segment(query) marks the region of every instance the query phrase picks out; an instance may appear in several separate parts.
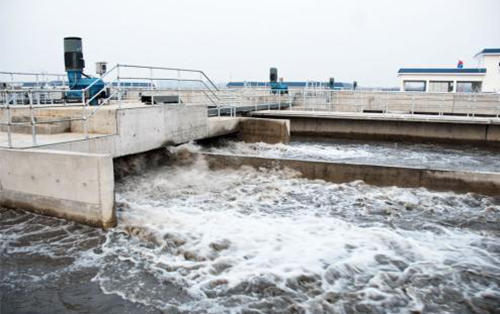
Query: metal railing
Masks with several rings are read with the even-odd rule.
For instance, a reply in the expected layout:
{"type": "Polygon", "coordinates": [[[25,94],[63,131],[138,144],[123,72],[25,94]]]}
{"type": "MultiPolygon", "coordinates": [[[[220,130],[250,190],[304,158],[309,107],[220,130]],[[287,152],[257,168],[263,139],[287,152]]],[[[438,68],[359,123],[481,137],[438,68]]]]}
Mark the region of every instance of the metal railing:
{"type": "Polygon", "coordinates": [[[477,116],[499,118],[500,114],[500,94],[496,93],[436,93],[402,92],[395,91],[390,92],[372,91],[341,91],[317,88],[319,89],[305,89],[299,92],[299,95],[293,105],[294,110],[321,111],[366,113],[399,114],[431,114],[440,116],[449,115],[467,116],[473,118],[477,116]]]}
{"type": "MultiPolygon", "coordinates": [[[[128,96],[137,101],[142,94],[151,94],[153,107],[155,104],[154,100],[155,95],[167,95],[173,93],[188,99],[191,104],[199,103],[213,106],[220,107],[219,89],[203,71],[190,69],[145,66],[118,64],[99,78],[105,82],[105,87],[96,94],[89,97],[89,90],[98,82],[97,80],[82,90],[71,90],[75,92],[80,92],[82,97],[80,101],[74,99],[70,101],[65,97],[67,90],[67,84],[62,74],[13,72],[0,72],[10,77],[9,83],[0,87],[0,131],[6,131],[7,139],[7,146],[0,145],[0,147],[16,148],[13,142],[12,132],[15,127],[31,127],[31,145],[20,146],[17,148],[36,147],[41,146],[37,139],[37,126],[69,122],[82,122],[83,139],[89,139],[89,122],[105,104],[115,103],[121,109],[122,103],[128,101],[128,96]],[[38,117],[37,109],[69,107],[73,106],[81,107],[81,113],[78,117],[64,118],[46,118],[38,117]],[[63,88],[48,88],[48,80],[44,79],[44,84],[36,84],[34,88],[26,88],[25,81],[18,81],[14,79],[16,75],[33,76],[37,78],[56,76],[61,79],[63,88]],[[132,80],[147,80],[151,83],[145,88],[135,88],[122,84],[132,80]],[[177,81],[176,89],[169,86],[158,86],[161,81],[177,81]],[[132,73],[124,73],[128,70],[148,71],[150,76],[139,75],[132,73]],[[27,119],[14,119],[13,110],[19,110],[27,119]],[[181,85],[188,82],[197,84],[196,88],[187,88],[181,85]],[[99,101],[97,106],[89,105],[95,101],[99,101]],[[185,74],[197,75],[196,79],[185,74]]],[[[76,140],[60,140],[56,143],[62,143],[76,140]]],[[[235,115],[237,110],[233,110],[235,115]]]]}
{"type": "Polygon", "coordinates": [[[246,87],[241,89],[227,88],[219,91],[219,105],[211,110],[209,110],[209,116],[216,116],[220,117],[229,113],[230,116],[234,116],[238,113],[242,113],[260,110],[269,110],[273,109],[280,110],[288,108],[291,108],[293,101],[296,96],[296,92],[290,92],[286,94],[275,93],[269,88],[252,88],[246,87]]]}
{"type": "Polygon", "coordinates": [[[56,88],[63,87],[67,86],[67,75],[58,73],[32,72],[16,72],[0,71],[0,84],[5,84],[0,89],[11,89],[22,88],[26,89],[31,88],[56,88]],[[57,77],[56,81],[52,80],[57,77]]]}
{"type": "MultiPolygon", "coordinates": [[[[290,89],[288,94],[273,93],[270,87],[252,87],[249,83],[240,89],[230,88],[219,89],[202,70],[117,64],[101,77],[106,86],[96,94],[89,97],[89,91],[98,81],[81,90],[81,100],[68,100],[65,96],[67,91],[66,84],[61,88],[24,88],[17,84],[0,87],[0,129],[7,137],[7,145],[2,147],[16,148],[37,147],[45,144],[38,142],[37,125],[45,125],[81,122],[82,138],[67,140],[60,140],[56,143],[61,143],[89,138],[89,123],[103,106],[113,104],[120,108],[125,104],[131,102],[138,103],[141,96],[151,96],[151,106],[160,106],[153,99],[158,96],[171,95],[178,95],[179,105],[206,105],[209,116],[235,116],[240,113],[259,110],[284,109],[320,111],[395,114],[412,114],[461,115],[473,118],[480,116],[500,117],[500,94],[472,93],[419,93],[397,92],[340,91],[327,89],[323,86],[311,83],[303,89],[290,89]],[[70,117],[51,117],[40,115],[44,108],[79,107],[81,111],[73,110],[70,117]],[[24,128],[23,133],[31,132],[31,145],[16,146],[12,135],[16,128],[24,128]],[[135,86],[133,82],[145,81],[149,83],[135,86]],[[91,106],[97,100],[97,106],[91,106]]],[[[21,72],[0,72],[14,75],[21,72]]],[[[35,73],[24,73],[18,75],[38,75],[35,73]]],[[[61,74],[51,74],[43,73],[47,76],[51,75],[62,76],[61,74]]]]}

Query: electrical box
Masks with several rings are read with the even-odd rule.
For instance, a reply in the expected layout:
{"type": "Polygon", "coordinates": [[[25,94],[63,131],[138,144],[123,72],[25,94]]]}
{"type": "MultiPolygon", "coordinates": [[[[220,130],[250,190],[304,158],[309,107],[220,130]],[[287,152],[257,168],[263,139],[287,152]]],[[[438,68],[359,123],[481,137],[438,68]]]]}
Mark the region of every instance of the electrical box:
{"type": "Polygon", "coordinates": [[[96,72],[98,75],[102,75],[107,72],[107,62],[96,62],[96,72]]]}

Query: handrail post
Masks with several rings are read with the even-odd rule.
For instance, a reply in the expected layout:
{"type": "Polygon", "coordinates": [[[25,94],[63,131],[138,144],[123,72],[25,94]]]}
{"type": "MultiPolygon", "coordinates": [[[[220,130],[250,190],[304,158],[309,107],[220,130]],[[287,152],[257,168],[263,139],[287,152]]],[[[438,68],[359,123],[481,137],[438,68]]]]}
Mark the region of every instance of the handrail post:
{"type": "Polygon", "coordinates": [[[32,130],[32,138],[33,146],[35,146],[37,145],[36,136],[36,123],[34,115],[33,101],[33,97],[31,89],[29,92],[30,114],[30,115],[32,130]]]}
{"type": "Polygon", "coordinates": [[[475,114],[477,109],[476,105],[477,106],[476,102],[477,100],[477,95],[478,94],[474,93],[473,104],[473,110],[472,117],[475,118],[475,114]]]}
{"type": "Polygon", "coordinates": [[[412,94],[412,107],[411,114],[414,115],[415,109],[415,94],[412,94]]]}
{"type": "Polygon", "coordinates": [[[500,116],[500,92],[498,95],[498,100],[497,111],[496,118],[498,119],[500,116]]]}
{"type": "Polygon", "coordinates": [[[88,104],[85,100],[85,90],[83,89],[81,90],[82,96],[82,125],[84,132],[84,137],[88,139],[87,128],[88,127],[87,122],[86,111],[88,104]]]}
{"type": "Polygon", "coordinates": [[[121,88],[120,71],[120,66],[118,63],[117,68],[117,72],[118,90],[118,105],[121,110],[122,100],[122,92],[121,88]]]}
{"type": "Polygon", "coordinates": [[[177,75],[178,73],[177,77],[178,75],[177,83],[177,87],[179,100],[180,102],[180,86],[181,72],[180,70],[176,71],[178,72],[177,75]]]}
{"type": "Polygon", "coordinates": [[[7,126],[8,144],[9,148],[12,148],[12,144],[11,125],[12,121],[11,118],[10,105],[11,104],[7,103],[7,126]]]}

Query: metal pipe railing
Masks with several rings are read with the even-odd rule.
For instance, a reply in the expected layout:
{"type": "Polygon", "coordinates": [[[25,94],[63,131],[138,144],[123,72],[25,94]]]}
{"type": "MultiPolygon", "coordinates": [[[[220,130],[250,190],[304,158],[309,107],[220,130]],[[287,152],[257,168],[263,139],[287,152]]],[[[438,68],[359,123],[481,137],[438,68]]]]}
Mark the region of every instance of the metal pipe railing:
{"type": "Polygon", "coordinates": [[[120,64],[117,66],[123,67],[134,68],[153,69],[162,70],[175,71],[188,72],[199,73],[211,84],[213,88],[217,91],[219,90],[217,87],[203,71],[199,70],[190,69],[178,68],[162,67],[148,66],[130,65],[124,64],[120,64]]]}
{"type": "Polygon", "coordinates": [[[369,91],[341,91],[326,89],[318,84],[310,83],[307,88],[300,90],[290,89],[287,95],[272,92],[270,88],[251,87],[247,85],[241,89],[218,89],[202,71],[186,69],[127,65],[116,65],[100,79],[109,78],[103,89],[89,98],[86,97],[87,92],[96,82],[81,90],[82,96],[81,103],[57,103],[64,100],[63,96],[67,89],[10,89],[0,90],[0,109],[7,110],[6,119],[0,125],[7,126],[8,147],[13,147],[12,128],[19,125],[31,125],[32,140],[33,146],[39,146],[36,124],[45,124],[81,121],[83,125],[84,138],[88,138],[88,123],[103,106],[118,98],[119,109],[123,99],[139,96],[133,93],[134,87],[123,86],[123,80],[150,80],[149,91],[158,94],[174,92],[193,104],[213,105],[218,115],[225,114],[235,116],[243,109],[239,107],[252,108],[256,110],[293,108],[316,111],[342,111],[362,113],[368,111],[379,111],[385,114],[396,113],[408,113],[412,114],[436,112],[440,117],[449,114],[465,114],[473,118],[487,114],[500,118],[500,94],[470,93],[433,93],[369,91]],[[81,117],[44,120],[37,119],[37,110],[45,108],[82,106],[81,117]],[[157,81],[195,82],[201,84],[201,88],[181,88],[181,83],[174,88],[159,88],[153,83],[157,81]],[[121,76],[125,67],[148,69],[151,75],[149,78],[141,76],[121,76]],[[25,108],[29,116],[26,121],[13,121],[12,109],[20,109],[25,108]],[[112,91],[108,97],[100,100],[99,105],[89,109],[90,103],[99,97],[107,88],[112,91]],[[162,70],[177,71],[177,77],[152,77],[162,70]],[[200,73],[200,79],[181,78],[180,71],[200,73]]]}

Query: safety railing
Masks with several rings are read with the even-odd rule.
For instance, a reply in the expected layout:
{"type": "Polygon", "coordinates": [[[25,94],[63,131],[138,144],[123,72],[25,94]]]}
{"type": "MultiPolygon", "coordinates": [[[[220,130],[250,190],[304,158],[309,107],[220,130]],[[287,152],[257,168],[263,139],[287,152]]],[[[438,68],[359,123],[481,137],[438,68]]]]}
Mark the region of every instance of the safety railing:
{"type": "Polygon", "coordinates": [[[239,113],[261,110],[272,110],[270,109],[281,110],[291,108],[293,101],[296,96],[295,92],[282,93],[274,92],[269,88],[251,88],[245,87],[241,89],[229,88],[220,90],[219,95],[219,106],[209,109],[209,116],[216,116],[220,117],[224,115],[235,116],[239,113]]]}
{"type": "Polygon", "coordinates": [[[467,116],[471,118],[478,117],[492,117],[499,118],[500,114],[500,93],[434,93],[400,92],[358,91],[339,91],[322,88],[324,89],[312,89],[299,91],[299,95],[293,105],[294,110],[322,111],[366,113],[401,114],[431,114],[440,116],[449,115],[467,116]]]}
{"type": "Polygon", "coordinates": [[[37,72],[16,72],[0,71],[0,89],[47,89],[59,89],[67,87],[67,78],[66,74],[55,73],[37,72]]]}
{"type": "Polygon", "coordinates": [[[186,88],[185,83],[197,83],[196,90],[205,96],[203,102],[207,102],[213,105],[218,105],[218,93],[219,89],[214,83],[203,71],[199,70],[179,68],[145,66],[135,65],[119,64],[117,66],[117,75],[118,89],[122,90],[122,83],[127,81],[140,80],[145,80],[150,82],[150,91],[175,91],[178,93],[189,91],[192,93],[194,88],[186,88]],[[128,70],[136,70],[136,72],[143,72],[139,75],[123,74],[128,70]],[[175,82],[177,86],[160,86],[165,82],[175,82]],[[158,76],[157,73],[172,73],[176,76],[164,75],[158,76]],[[147,70],[149,75],[143,75],[145,70],[147,70]],[[186,77],[186,75],[191,75],[190,77],[186,77]],[[196,75],[198,77],[193,77],[192,75],[196,75]]]}
{"type": "MultiPolygon", "coordinates": [[[[106,83],[104,88],[91,96],[89,92],[98,83],[97,79],[83,90],[71,90],[73,94],[81,93],[81,100],[75,99],[68,100],[65,96],[68,91],[68,83],[64,79],[65,75],[60,74],[9,72],[0,72],[9,77],[8,82],[0,86],[0,136],[7,136],[6,145],[0,145],[0,147],[15,148],[12,135],[15,128],[23,127],[31,129],[31,146],[24,143],[18,148],[35,147],[42,145],[38,142],[37,126],[68,122],[81,122],[83,132],[82,139],[89,139],[89,122],[105,104],[115,103],[120,108],[129,97],[137,101],[144,93],[152,96],[151,106],[155,105],[154,97],[176,93],[180,99],[185,99],[191,104],[202,104],[211,106],[220,107],[219,90],[212,80],[201,70],[131,65],[118,64],[99,78],[106,83]],[[81,107],[81,112],[79,116],[75,116],[73,111],[71,118],[53,118],[39,117],[36,110],[50,108],[69,107],[76,106],[81,107]],[[58,77],[62,88],[52,88],[45,77],[54,76],[58,77]],[[36,76],[35,82],[42,81],[46,83],[31,84],[29,80],[16,80],[15,75],[36,76]],[[160,82],[176,82],[177,86],[173,87],[169,85],[166,86],[160,82]],[[138,84],[138,80],[147,80],[149,84],[138,84]],[[186,89],[185,83],[197,84],[186,89]],[[150,75],[144,76],[141,72],[148,71],[150,75]],[[96,106],[90,105],[97,102],[96,106]],[[20,115],[24,118],[19,120],[20,115]]],[[[70,141],[61,140],[56,143],[62,143],[70,141]]],[[[236,115],[235,109],[232,114],[236,115]]]]}

